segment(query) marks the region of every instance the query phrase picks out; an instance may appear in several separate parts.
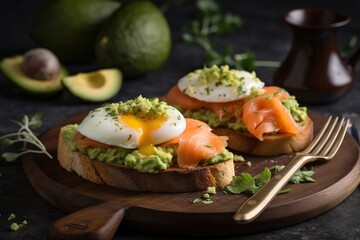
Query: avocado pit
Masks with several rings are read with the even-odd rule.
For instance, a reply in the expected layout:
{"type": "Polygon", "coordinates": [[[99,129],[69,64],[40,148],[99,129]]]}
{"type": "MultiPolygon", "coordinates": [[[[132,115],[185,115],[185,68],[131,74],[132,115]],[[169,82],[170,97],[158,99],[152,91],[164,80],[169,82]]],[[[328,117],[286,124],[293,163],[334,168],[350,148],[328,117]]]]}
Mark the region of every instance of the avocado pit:
{"type": "Polygon", "coordinates": [[[42,48],[36,48],[29,51],[25,53],[24,58],[21,64],[21,69],[24,73],[26,75],[31,78],[39,80],[50,80],[54,79],[59,75],[61,66],[59,61],[57,57],[50,51],[46,49],[42,48]]]}

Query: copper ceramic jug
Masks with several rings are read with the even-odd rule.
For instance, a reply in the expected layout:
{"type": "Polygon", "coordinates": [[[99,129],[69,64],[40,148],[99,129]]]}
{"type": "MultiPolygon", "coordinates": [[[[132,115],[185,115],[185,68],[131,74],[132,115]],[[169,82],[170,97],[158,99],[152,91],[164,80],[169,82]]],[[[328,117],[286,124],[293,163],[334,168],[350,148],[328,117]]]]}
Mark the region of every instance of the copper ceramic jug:
{"type": "Polygon", "coordinates": [[[300,101],[310,103],[323,103],[336,100],[347,92],[352,89],[355,80],[354,69],[356,63],[359,56],[359,50],[354,54],[352,58],[345,60],[341,56],[337,46],[337,33],[340,28],[346,25],[350,22],[350,18],[344,14],[335,11],[320,9],[297,9],[287,12],[284,16],[285,22],[289,24],[292,30],[293,36],[292,47],[287,57],[280,67],[276,71],[274,77],[274,84],[282,87],[286,89],[300,101]]]}

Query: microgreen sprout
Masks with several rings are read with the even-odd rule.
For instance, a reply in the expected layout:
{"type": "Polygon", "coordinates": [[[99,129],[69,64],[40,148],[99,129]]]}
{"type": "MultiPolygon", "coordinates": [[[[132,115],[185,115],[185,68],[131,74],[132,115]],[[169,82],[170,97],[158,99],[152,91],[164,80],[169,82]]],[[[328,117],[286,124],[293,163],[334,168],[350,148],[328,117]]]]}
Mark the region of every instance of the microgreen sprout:
{"type": "Polygon", "coordinates": [[[12,122],[20,126],[19,130],[15,133],[11,133],[1,136],[0,137],[0,144],[4,146],[11,146],[17,143],[22,143],[22,145],[18,152],[6,152],[1,155],[6,161],[10,162],[15,160],[21,156],[27,153],[42,153],[46,154],[49,158],[53,157],[47,152],[45,147],[41,141],[35,135],[32,130],[36,129],[40,127],[42,123],[41,119],[42,113],[36,113],[33,117],[29,118],[26,114],[22,117],[21,121],[12,120],[12,122]],[[28,143],[36,147],[36,149],[28,149],[28,143]]]}

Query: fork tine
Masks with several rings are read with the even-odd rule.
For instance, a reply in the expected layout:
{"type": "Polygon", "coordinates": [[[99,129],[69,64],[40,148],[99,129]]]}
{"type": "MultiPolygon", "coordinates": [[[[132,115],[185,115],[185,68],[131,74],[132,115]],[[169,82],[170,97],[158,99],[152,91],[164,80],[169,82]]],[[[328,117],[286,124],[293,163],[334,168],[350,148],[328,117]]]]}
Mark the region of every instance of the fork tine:
{"type": "Polygon", "coordinates": [[[295,156],[285,168],[280,173],[275,176],[266,184],[242,205],[234,215],[234,219],[243,223],[250,222],[260,214],[271,201],[274,197],[287,183],[293,174],[305,164],[318,159],[331,159],[336,153],[341,145],[347,130],[349,123],[349,119],[342,118],[339,124],[338,122],[339,118],[337,117],[331,122],[332,117],[329,117],[325,125],[317,136],[307,149],[300,154],[295,156]],[[318,151],[322,151],[323,155],[318,155],[318,151]]]}
{"type": "Polygon", "coordinates": [[[326,144],[322,150],[320,150],[322,151],[317,153],[320,155],[326,155],[332,147],[340,131],[345,119],[343,118],[342,117],[339,123],[338,122],[336,128],[334,123],[334,129],[331,129],[332,131],[328,133],[329,137],[329,138],[324,140],[325,145],[326,144]]]}
{"type": "MultiPolygon", "coordinates": [[[[330,143],[323,151],[325,156],[326,154],[329,159],[330,159],[334,157],[340,146],[344,138],[347,131],[350,121],[348,118],[345,122],[345,118],[342,118],[341,122],[339,124],[336,134],[331,141],[331,145],[330,143]]],[[[321,155],[323,155],[322,152],[321,155]]]]}
{"type": "Polygon", "coordinates": [[[318,134],[313,140],[310,144],[306,149],[302,151],[303,154],[307,154],[311,151],[313,150],[313,149],[317,144],[324,134],[325,133],[327,132],[327,129],[332,118],[332,116],[329,116],[329,117],[324,125],[318,134]]]}
{"type": "Polygon", "coordinates": [[[317,144],[311,151],[310,153],[313,155],[319,155],[320,153],[320,152],[327,143],[328,142],[331,135],[332,135],[336,125],[338,121],[338,117],[336,117],[332,122],[331,124],[324,134],[321,139],[317,144]]]}

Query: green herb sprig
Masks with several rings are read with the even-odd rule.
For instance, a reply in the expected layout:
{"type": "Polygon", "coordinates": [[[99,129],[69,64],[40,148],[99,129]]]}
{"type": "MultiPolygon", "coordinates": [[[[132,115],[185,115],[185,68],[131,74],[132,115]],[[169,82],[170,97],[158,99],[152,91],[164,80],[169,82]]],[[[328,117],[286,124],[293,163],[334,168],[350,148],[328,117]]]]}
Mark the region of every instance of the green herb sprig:
{"type": "Polygon", "coordinates": [[[21,147],[18,152],[6,152],[1,155],[6,161],[10,162],[15,160],[21,156],[27,153],[35,153],[46,154],[49,158],[53,158],[47,151],[45,147],[41,141],[35,135],[32,130],[36,129],[40,127],[42,123],[41,118],[43,113],[37,113],[32,117],[30,118],[25,114],[20,121],[11,120],[11,121],[20,126],[19,130],[17,132],[4,135],[0,137],[0,144],[4,146],[10,146],[17,143],[22,143],[21,147]],[[34,145],[37,149],[29,149],[28,144],[34,145]]]}
{"type": "MultiPolygon", "coordinates": [[[[298,184],[306,182],[315,182],[315,181],[312,177],[314,173],[314,171],[312,167],[308,169],[305,167],[295,173],[291,178],[289,181],[290,182],[294,184],[298,184]]],[[[276,173],[282,170],[285,166],[283,165],[276,165],[278,166],[274,166],[274,173],[276,173]]]]}
{"type": "Polygon", "coordinates": [[[271,173],[269,169],[270,168],[265,167],[263,171],[259,174],[253,177],[249,173],[243,172],[238,176],[234,176],[231,183],[225,188],[232,193],[236,194],[240,194],[244,192],[249,191],[253,194],[257,192],[263,185],[269,181],[271,177],[271,173]]]}
{"type": "Polygon", "coordinates": [[[348,56],[355,48],[358,43],[358,37],[355,35],[353,35],[346,44],[345,44],[341,50],[341,56],[344,57],[348,57],[348,56]]]}
{"type": "Polygon", "coordinates": [[[256,67],[278,67],[281,63],[274,61],[256,61],[253,52],[249,50],[243,53],[233,55],[231,47],[227,47],[221,51],[216,50],[214,46],[210,41],[210,35],[223,35],[231,33],[243,25],[242,19],[238,15],[232,14],[228,12],[224,12],[215,0],[197,0],[196,5],[199,12],[197,18],[189,23],[184,29],[182,37],[184,42],[197,44],[203,48],[206,52],[205,65],[209,66],[216,65],[228,65],[240,70],[254,71],[256,67]]]}
{"type": "MultiPolygon", "coordinates": [[[[250,192],[254,194],[271,179],[272,173],[269,168],[265,167],[263,171],[257,175],[253,177],[249,173],[243,172],[238,176],[234,176],[231,183],[225,189],[234,194],[240,194],[244,192],[250,192]]],[[[314,171],[311,167],[311,169],[302,168],[302,169],[296,172],[289,181],[290,182],[296,184],[307,182],[315,182],[315,180],[311,177],[314,173],[314,171]]],[[[271,170],[274,170],[274,174],[280,171],[285,166],[276,166],[271,170]]],[[[287,193],[291,191],[291,188],[281,190],[278,194],[287,193]]]]}

